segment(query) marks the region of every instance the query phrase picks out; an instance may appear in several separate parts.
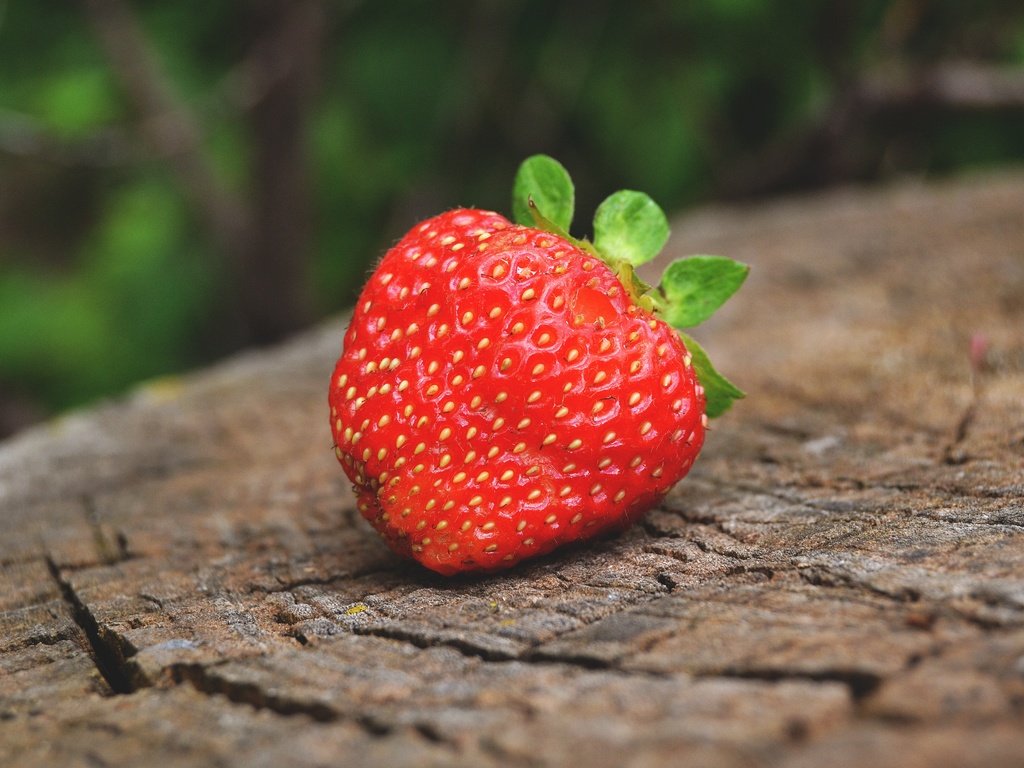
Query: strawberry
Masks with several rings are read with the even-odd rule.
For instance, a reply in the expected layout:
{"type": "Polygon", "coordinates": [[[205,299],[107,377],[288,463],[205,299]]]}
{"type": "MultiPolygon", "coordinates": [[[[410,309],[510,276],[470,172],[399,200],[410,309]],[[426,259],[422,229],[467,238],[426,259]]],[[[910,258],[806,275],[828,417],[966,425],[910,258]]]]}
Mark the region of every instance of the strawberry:
{"type": "Polygon", "coordinates": [[[513,206],[519,225],[489,211],[458,208],[418,224],[386,254],[360,296],[331,381],[329,400],[336,454],[357,492],[359,510],[395,550],[442,574],[504,568],[567,543],[629,526],[688,472],[704,441],[708,416],[717,416],[741,393],[712,368],[700,346],[668,325],[690,326],[703,320],[742,283],[747,267],[718,257],[691,257],[669,266],[660,288],[654,291],[637,279],[632,268],[656,255],[668,236],[665,214],[644,194],[626,191],[614,194],[597,210],[593,243],[568,236],[573,194],[567,172],[553,159],[537,155],[524,163],[517,177],[513,206]]]}

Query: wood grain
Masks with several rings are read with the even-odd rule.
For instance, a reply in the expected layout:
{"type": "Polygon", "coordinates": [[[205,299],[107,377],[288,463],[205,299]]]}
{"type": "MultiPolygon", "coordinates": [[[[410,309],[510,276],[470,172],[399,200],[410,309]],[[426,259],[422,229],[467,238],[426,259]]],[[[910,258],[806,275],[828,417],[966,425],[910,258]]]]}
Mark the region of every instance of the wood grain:
{"type": "Polygon", "coordinates": [[[700,335],[720,366],[750,394],[713,428],[694,472],[644,522],[623,536],[576,547],[500,576],[446,580],[395,559],[353,511],[352,498],[331,451],[324,394],[343,328],[339,320],[273,351],[251,353],[184,379],[152,382],[124,399],[66,417],[0,444],[0,764],[7,766],[102,765],[629,766],[1007,766],[1024,764],[1024,174],[1014,173],[868,191],[853,190],[746,209],[703,210],[675,222],[673,252],[721,252],[754,265],[747,288],[700,335]]]}

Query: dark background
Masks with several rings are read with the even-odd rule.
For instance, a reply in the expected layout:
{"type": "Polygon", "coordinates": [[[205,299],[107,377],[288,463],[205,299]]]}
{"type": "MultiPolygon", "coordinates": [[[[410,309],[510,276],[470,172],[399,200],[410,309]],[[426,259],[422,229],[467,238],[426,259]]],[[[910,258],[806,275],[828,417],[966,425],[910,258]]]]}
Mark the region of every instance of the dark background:
{"type": "Polygon", "coordinates": [[[1018,0],[705,0],[701,2],[562,1],[326,2],[319,0],[0,0],[0,436],[66,408],[123,391],[134,381],[192,368],[246,346],[270,344],[351,303],[374,259],[418,219],[461,204],[507,210],[511,180],[519,160],[537,151],[555,155],[571,170],[578,187],[576,234],[585,234],[590,214],[603,196],[620,187],[643,188],[671,212],[709,200],[747,201],[852,182],[873,183],[907,175],[932,176],[1024,160],[1024,4],[1018,0]]]}

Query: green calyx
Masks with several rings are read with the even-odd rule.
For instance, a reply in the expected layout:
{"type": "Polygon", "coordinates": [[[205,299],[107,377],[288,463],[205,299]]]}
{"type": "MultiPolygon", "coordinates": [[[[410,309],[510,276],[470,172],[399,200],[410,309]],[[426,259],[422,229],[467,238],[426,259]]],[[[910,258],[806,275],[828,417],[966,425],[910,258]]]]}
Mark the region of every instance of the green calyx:
{"type": "Polygon", "coordinates": [[[569,241],[607,263],[639,306],[649,312],[658,314],[666,323],[678,329],[691,358],[698,380],[705,390],[707,415],[711,418],[719,416],[745,394],[714,368],[703,348],[682,329],[691,328],[705,321],[742,285],[749,271],[747,265],[719,256],[692,256],[672,262],[666,269],[658,286],[649,286],[637,277],[635,268],[655,258],[668,240],[669,226],[664,211],[642,191],[622,190],[611,195],[598,206],[593,223],[593,241],[572,237],[569,232],[574,213],[575,191],[569,174],[560,163],[547,155],[535,155],[523,161],[516,175],[513,190],[513,217],[517,223],[550,232],[569,241]]]}

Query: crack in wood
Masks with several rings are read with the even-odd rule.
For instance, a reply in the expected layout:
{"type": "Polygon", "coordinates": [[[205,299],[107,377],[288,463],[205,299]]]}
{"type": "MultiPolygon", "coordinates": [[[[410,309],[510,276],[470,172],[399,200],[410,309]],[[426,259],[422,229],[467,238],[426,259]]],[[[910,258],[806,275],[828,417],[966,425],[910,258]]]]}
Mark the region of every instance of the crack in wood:
{"type": "MultiPolygon", "coordinates": [[[[758,553],[741,553],[736,550],[729,550],[715,547],[708,541],[687,530],[666,530],[660,527],[646,516],[639,521],[639,527],[654,540],[663,539],[682,541],[693,543],[702,552],[736,560],[747,560],[757,558],[758,553]]],[[[668,512],[678,513],[682,519],[694,526],[702,525],[715,531],[742,546],[749,546],[726,529],[723,521],[713,518],[709,518],[710,522],[692,520],[684,514],[670,508],[662,508],[668,512]]]]}
{"type": "Polygon", "coordinates": [[[723,575],[729,577],[739,575],[757,575],[763,577],[764,580],[771,580],[775,576],[779,569],[776,567],[763,564],[742,564],[742,563],[726,570],[723,575]]]}
{"type": "Polygon", "coordinates": [[[343,571],[324,576],[312,576],[284,582],[279,579],[279,586],[267,587],[257,584],[252,585],[250,593],[263,593],[268,595],[275,594],[287,593],[305,586],[329,586],[338,582],[349,581],[379,574],[395,573],[395,568],[391,566],[376,566],[362,570],[343,571]]]}
{"type": "Polygon", "coordinates": [[[58,587],[63,598],[70,609],[72,618],[84,634],[88,643],[90,655],[99,673],[114,694],[129,694],[135,692],[139,687],[135,676],[126,662],[126,657],[135,651],[127,646],[121,637],[101,627],[88,607],[76,592],[70,581],[65,578],[52,556],[47,554],[45,559],[50,575],[58,587]]]}
{"type": "Polygon", "coordinates": [[[670,594],[681,584],[673,578],[671,574],[664,572],[656,574],[655,579],[666,588],[666,593],[670,594]]]}
{"type": "Polygon", "coordinates": [[[445,735],[432,723],[424,721],[414,722],[407,728],[388,721],[382,714],[368,711],[355,714],[343,711],[325,701],[310,700],[292,696],[277,694],[254,682],[231,680],[216,671],[226,664],[219,662],[212,664],[173,664],[165,670],[171,682],[177,685],[188,684],[198,692],[210,696],[222,696],[232,703],[270,712],[281,717],[307,717],[318,723],[325,724],[340,722],[350,722],[372,738],[386,738],[400,729],[407,731],[432,744],[457,750],[458,745],[445,735]]]}
{"type": "Polygon", "coordinates": [[[491,662],[499,662],[521,660],[521,655],[479,645],[463,637],[445,636],[392,625],[383,625],[361,626],[356,625],[351,630],[354,634],[404,642],[421,649],[445,647],[455,650],[465,656],[491,662]]]}
{"type": "MultiPolygon", "coordinates": [[[[658,537],[655,541],[643,543],[641,549],[645,554],[652,554],[661,557],[665,557],[686,565],[693,565],[696,558],[692,557],[687,553],[674,550],[659,543],[659,539],[669,539],[686,542],[690,540],[679,537],[658,537]]],[[[656,578],[660,578],[660,573],[656,578]]]]}
{"type": "Polygon", "coordinates": [[[804,672],[800,670],[750,667],[736,667],[705,673],[699,673],[694,676],[698,679],[731,679],[754,680],[769,682],[796,681],[806,681],[818,683],[840,683],[848,689],[852,701],[857,704],[873,693],[881,686],[884,679],[881,675],[861,669],[845,669],[839,668],[804,672]]]}
{"type": "Polygon", "coordinates": [[[186,664],[173,664],[166,669],[166,673],[174,684],[188,683],[199,692],[209,695],[222,695],[230,701],[250,706],[256,709],[265,709],[283,716],[305,715],[319,722],[331,722],[341,719],[342,715],[337,709],[323,702],[302,700],[294,697],[278,695],[269,692],[255,683],[234,681],[216,674],[214,670],[218,665],[186,664]]]}
{"type": "MultiPolygon", "coordinates": [[[[353,629],[353,633],[398,642],[403,642],[424,650],[442,647],[450,648],[470,658],[479,659],[485,663],[502,664],[517,662],[521,663],[562,665],[588,671],[612,672],[625,677],[664,678],[668,673],[643,669],[624,669],[618,666],[618,660],[612,661],[589,656],[548,650],[544,647],[564,636],[616,614],[609,614],[536,643],[517,654],[492,653],[492,649],[483,648],[463,639],[430,637],[399,628],[370,627],[353,629]]],[[[664,596],[664,593],[653,597],[650,602],[664,596]]]]}

